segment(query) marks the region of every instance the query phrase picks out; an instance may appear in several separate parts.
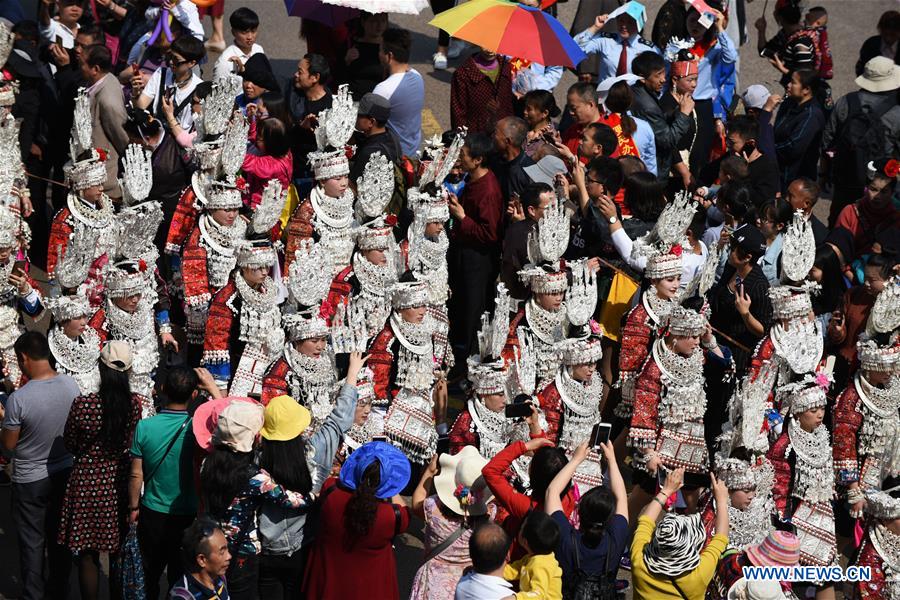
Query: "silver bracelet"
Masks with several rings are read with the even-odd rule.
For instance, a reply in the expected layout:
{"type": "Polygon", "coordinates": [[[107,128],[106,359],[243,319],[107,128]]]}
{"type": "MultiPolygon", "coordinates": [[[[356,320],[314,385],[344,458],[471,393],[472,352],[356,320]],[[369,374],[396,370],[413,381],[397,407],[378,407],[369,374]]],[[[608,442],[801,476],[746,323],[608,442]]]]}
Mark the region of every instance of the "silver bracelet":
{"type": "Polygon", "coordinates": [[[714,350],[719,347],[718,346],[717,340],[714,335],[709,343],[701,342],[701,344],[704,349],[710,350],[714,350]]]}

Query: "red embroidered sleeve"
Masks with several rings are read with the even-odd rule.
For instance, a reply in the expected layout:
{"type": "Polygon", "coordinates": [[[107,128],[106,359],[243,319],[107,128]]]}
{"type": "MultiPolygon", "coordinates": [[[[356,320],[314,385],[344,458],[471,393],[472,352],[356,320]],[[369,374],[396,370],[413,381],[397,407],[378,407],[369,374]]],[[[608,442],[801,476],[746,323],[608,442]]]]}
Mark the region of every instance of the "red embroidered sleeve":
{"type": "Polygon", "coordinates": [[[655,446],[657,436],[658,416],[658,408],[662,389],[660,369],[653,359],[647,361],[636,382],[634,404],[629,437],[633,445],[638,448],[651,448],[655,446]]]}
{"type": "Polygon", "coordinates": [[[773,498],[778,512],[782,520],[789,518],[786,514],[792,482],[791,468],[787,454],[790,441],[785,426],[785,430],[772,446],[766,456],[774,467],[775,477],[773,488],[773,498]]]}
{"type": "Polygon", "coordinates": [[[165,250],[167,254],[177,255],[181,250],[196,224],[200,212],[194,206],[197,197],[192,186],[188,186],[181,195],[175,210],[167,235],[165,250]]]}
{"type": "Polygon", "coordinates": [[[466,446],[473,446],[478,448],[480,441],[476,432],[472,431],[472,421],[471,416],[468,410],[463,410],[458,416],[453,425],[448,435],[449,441],[449,452],[452,456],[458,453],[466,446]]]}
{"type": "Polygon", "coordinates": [[[107,341],[108,334],[105,328],[105,309],[101,308],[96,311],[87,324],[97,332],[101,345],[107,341]]]}
{"type": "Polygon", "coordinates": [[[321,316],[325,318],[329,326],[331,326],[331,319],[336,312],[337,308],[340,304],[347,304],[352,291],[352,285],[349,280],[354,271],[352,265],[346,267],[333,279],[327,296],[320,311],[321,316]]]}
{"type": "Polygon", "coordinates": [[[851,379],[850,385],[837,397],[834,412],[833,451],[834,467],[838,483],[844,486],[859,480],[859,465],[857,450],[858,433],[862,425],[863,419],[859,409],[861,400],[851,379]]]}
{"type": "Polygon", "coordinates": [[[310,201],[306,199],[298,205],[288,222],[287,227],[287,238],[285,252],[285,261],[284,272],[287,272],[295,257],[296,250],[298,249],[302,240],[312,238],[314,230],[312,223],[314,210],[310,201]]]}
{"type": "Polygon", "coordinates": [[[538,393],[537,397],[547,422],[547,428],[543,437],[551,440],[554,444],[558,443],[562,418],[562,401],[555,382],[551,382],[542,390],[538,393]]]}
{"type": "Polygon", "coordinates": [[[200,245],[200,232],[199,227],[194,227],[182,250],[182,273],[185,301],[188,306],[198,306],[210,302],[212,295],[215,291],[210,288],[207,267],[207,250],[200,245]]]}
{"type": "Polygon", "coordinates": [[[62,208],[55,216],[51,225],[50,229],[47,262],[47,272],[52,279],[54,273],[55,267],[63,258],[69,241],[69,237],[73,232],[73,228],[68,222],[70,211],[66,208],[62,208]]]}
{"type": "Polygon", "coordinates": [[[868,533],[862,545],[855,566],[866,566],[871,568],[871,577],[869,581],[861,581],[855,584],[860,600],[884,600],[885,596],[883,594],[886,587],[885,575],[883,570],[884,560],[879,554],[870,540],[871,533],[868,533]]]}
{"type": "Polygon", "coordinates": [[[235,284],[231,281],[214,296],[211,303],[204,340],[203,364],[221,364],[229,362],[230,337],[234,314],[227,303],[236,293],[235,284]]]}
{"type": "Polygon", "coordinates": [[[277,360],[269,369],[263,379],[263,384],[261,400],[264,405],[267,405],[270,400],[278,396],[289,394],[286,381],[286,377],[289,367],[286,360],[282,357],[277,360]]]}
{"type": "Polygon", "coordinates": [[[526,315],[523,307],[517,313],[511,322],[505,345],[501,355],[507,366],[513,364],[515,360],[515,351],[519,346],[517,329],[526,315]]]}
{"type": "Polygon", "coordinates": [[[649,317],[642,303],[638,303],[630,312],[622,329],[621,351],[619,357],[619,372],[636,372],[640,370],[648,354],[651,336],[651,328],[649,324],[649,317]]]}
{"type": "Polygon", "coordinates": [[[388,401],[392,400],[390,371],[395,358],[389,349],[394,339],[393,333],[388,325],[372,341],[367,353],[369,357],[368,364],[373,373],[373,380],[375,397],[383,401],[388,401]]]}
{"type": "Polygon", "coordinates": [[[749,372],[752,381],[755,380],[764,364],[771,360],[774,355],[775,351],[774,343],[772,341],[771,336],[766,336],[759,344],[751,360],[749,372]]]}

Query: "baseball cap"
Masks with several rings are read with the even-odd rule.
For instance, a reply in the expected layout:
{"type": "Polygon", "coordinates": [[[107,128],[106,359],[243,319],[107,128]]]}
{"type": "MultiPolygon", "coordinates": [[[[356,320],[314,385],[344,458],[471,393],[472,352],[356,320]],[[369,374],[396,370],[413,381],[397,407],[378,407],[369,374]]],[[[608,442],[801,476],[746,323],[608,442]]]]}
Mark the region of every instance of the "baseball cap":
{"type": "Polygon", "coordinates": [[[763,85],[759,84],[755,84],[748,87],[742,95],[742,100],[747,108],[762,109],[765,105],[771,95],[770,91],[763,85]]]}
{"type": "Polygon", "coordinates": [[[364,95],[359,103],[358,111],[358,115],[363,116],[367,116],[382,122],[387,122],[390,117],[391,107],[389,100],[377,94],[371,92],[364,95]]]}
{"type": "Polygon", "coordinates": [[[288,395],[280,395],[270,400],[264,411],[264,424],[260,432],[263,438],[273,441],[285,441],[293,439],[305,431],[311,422],[311,416],[310,411],[288,395]]]}
{"type": "Polygon", "coordinates": [[[105,365],[114,370],[121,371],[126,371],[132,367],[133,357],[131,347],[127,341],[109,341],[101,350],[100,357],[105,365]]]}
{"type": "Polygon", "coordinates": [[[535,183],[543,182],[553,187],[555,180],[555,175],[561,173],[566,173],[567,169],[565,163],[558,157],[551,155],[547,155],[542,158],[536,163],[523,168],[524,172],[535,183]]]}
{"type": "Polygon", "coordinates": [[[732,233],[732,244],[740,248],[745,252],[756,258],[765,254],[766,248],[765,238],[758,228],[752,225],[744,225],[732,233]]]}

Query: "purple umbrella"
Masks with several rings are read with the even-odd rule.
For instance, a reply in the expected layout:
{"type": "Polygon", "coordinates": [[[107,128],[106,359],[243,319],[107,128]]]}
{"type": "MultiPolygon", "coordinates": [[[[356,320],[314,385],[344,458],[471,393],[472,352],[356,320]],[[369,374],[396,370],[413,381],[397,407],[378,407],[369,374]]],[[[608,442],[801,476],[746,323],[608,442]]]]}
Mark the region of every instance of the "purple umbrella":
{"type": "Polygon", "coordinates": [[[285,5],[289,16],[297,16],[315,21],[331,27],[342,24],[358,16],[359,10],[324,3],[320,0],[285,0],[285,5]]]}

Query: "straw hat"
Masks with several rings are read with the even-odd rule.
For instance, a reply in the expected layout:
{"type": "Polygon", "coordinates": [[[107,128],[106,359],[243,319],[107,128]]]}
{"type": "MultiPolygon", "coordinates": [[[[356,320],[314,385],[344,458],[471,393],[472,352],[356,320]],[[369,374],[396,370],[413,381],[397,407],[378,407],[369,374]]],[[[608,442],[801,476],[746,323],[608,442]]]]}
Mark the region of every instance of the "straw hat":
{"type": "Polygon", "coordinates": [[[288,395],[280,395],[270,400],[264,411],[264,424],[260,432],[263,438],[272,441],[285,441],[294,439],[306,430],[311,422],[311,412],[288,395]]]}
{"type": "Polygon", "coordinates": [[[749,581],[744,578],[740,578],[728,591],[727,596],[727,600],[787,600],[779,582],[774,580],[757,580],[749,581]]]}
{"type": "Polygon", "coordinates": [[[442,454],[439,459],[440,472],[434,479],[435,490],[440,500],[448,509],[460,515],[480,516],[487,513],[487,504],[494,496],[487,487],[481,471],[488,462],[478,451],[474,446],[465,446],[457,455],[442,454]]]}
{"type": "Polygon", "coordinates": [[[877,93],[894,90],[900,88],[900,67],[894,64],[893,60],[882,56],[878,56],[869,60],[865,65],[863,74],[856,78],[855,83],[861,88],[868,91],[877,93]]]}

